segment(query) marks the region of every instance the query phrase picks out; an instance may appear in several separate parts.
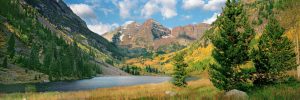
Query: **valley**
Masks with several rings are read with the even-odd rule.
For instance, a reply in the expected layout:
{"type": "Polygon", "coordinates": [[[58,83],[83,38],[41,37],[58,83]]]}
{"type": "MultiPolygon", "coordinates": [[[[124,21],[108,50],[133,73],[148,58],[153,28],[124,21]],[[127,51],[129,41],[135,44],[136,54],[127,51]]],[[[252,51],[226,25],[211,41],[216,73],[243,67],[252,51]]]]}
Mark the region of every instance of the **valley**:
{"type": "MultiPolygon", "coordinates": [[[[283,99],[292,100],[300,98],[300,66],[299,38],[300,34],[300,0],[294,0],[222,0],[219,12],[212,10],[205,10],[206,4],[217,0],[204,1],[202,10],[198,7],[198,13],[191,10],[187,12],[181,12],[192,8],[185,7],[193,0],[183,0],[179,2],[175,0],[167,0],[163,2],[153,0],[145,1],[145,7],[140,15],[134,15],[139,12],[132,11],[132,15],[125,17],[121,15],[123,7],[140,7],[131,5],[122,6],[128,0],[112,1],[76,1],[76,7],[83,7],[79,9],[74,9],[74,1],[62,0],[0,0],[0,100],[62,100],[84,99],[91,100],[127,100],[131,99],[156,100],[184,99],[193,100],[220,99],[259,100],[264,99],[279,100],[283,99]],[[179,13],[173,13],[175,17],[170,19],[164,14],[172,14],[169,10],[165,11],[164,3],[171,5],[173,1],[176,5],[184,4],[176,7],[179,13]],[[120,15],[114,15],[113,11],[106,9],[94,9],[99,7],[98,2],[105,3],[111,3],[110,7],[120,8],[120,15]],[[115,16],[120,16],[118,25],[105,26],[99,19],[104,19],[110,22],[115,16]],[[110,28],[101,34],[90,27],[98,22],[103,26],[96,29],[110,28]],[[214,13],[212,22],[209,23],[202,17],[209,13],[214,13]],[[148,7],[157,10],[162,5],[163,11],[143,12],[148,7]],[[143,15],[160,12],[162,19],[155,15],[148,17],[143,15]],[[189,17],[183,15],[192,12],[198,16],[189,17]],[[193,23],[176,25],[181,22],[185,23],[189,20],[193,20],[193,23]],[[205,21],[195,20],[199,17],[205,21]],[[149,5],[158,3],[155,7],[149,5]],[[85,9],[89,12],[80,12],[85,9]],[[111,14],[110,18],[104,17],[111,14]],[[101,10],[104,14],[98,14],[101,10]],[[123,25],[119,23],[126,21],[123,25]]],[[[137,0],[137,4],[142,2],[137,0]]]]}

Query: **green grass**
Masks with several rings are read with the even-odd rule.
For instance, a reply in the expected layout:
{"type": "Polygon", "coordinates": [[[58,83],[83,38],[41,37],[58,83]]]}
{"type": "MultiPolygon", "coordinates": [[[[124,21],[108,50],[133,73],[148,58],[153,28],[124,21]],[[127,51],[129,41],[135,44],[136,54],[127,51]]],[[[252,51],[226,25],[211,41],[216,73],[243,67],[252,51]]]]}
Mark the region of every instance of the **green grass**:
{"type": "Polygon", "coordinates": [[[300,99],[300,82],[298,81],[294,81],[296,82],[293,82],[281,84],[272,85],[260,88],[248,94],[250,98],[250,99],[257,100],[263,100],[261,99],[268,100],[293,100],[300,99]]]}

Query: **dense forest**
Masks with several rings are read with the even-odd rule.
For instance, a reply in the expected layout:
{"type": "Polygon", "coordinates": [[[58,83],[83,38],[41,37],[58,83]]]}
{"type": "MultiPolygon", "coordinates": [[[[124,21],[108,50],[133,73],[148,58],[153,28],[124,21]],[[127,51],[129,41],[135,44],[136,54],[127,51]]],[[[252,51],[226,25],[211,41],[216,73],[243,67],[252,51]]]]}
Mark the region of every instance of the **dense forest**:
{"type": "Polygon", "coordinates": [[[93,60],[93,50],[90,50],[90,52],[85,52],[80,49],[77,44],[75,39],[72,41],[66,41],[61,35],[54,33],[45,27],[37,20],[39,15],[36,10],[30,6],[23,5],[22,6],[18,0],[1,0],[0,14],[1,26],[1,36],[3,41],[8,41],[1,45],[1,53],[1,58],[2,67],[7,67],[8,62],[11,64],[16,64],[28,69],[39,71],[49,75],[49,80],[56,80],[75,79],[92,77],[98,73],[101,73],[101,69],[93,60]]]}

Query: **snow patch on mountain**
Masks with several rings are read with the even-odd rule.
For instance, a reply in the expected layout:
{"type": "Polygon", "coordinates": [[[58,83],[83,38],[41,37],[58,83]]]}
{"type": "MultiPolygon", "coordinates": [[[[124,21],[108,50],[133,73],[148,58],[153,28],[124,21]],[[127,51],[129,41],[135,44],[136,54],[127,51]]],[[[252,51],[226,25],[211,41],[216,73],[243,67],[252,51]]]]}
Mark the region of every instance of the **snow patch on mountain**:
{"type": "Polygon", "coordinates": [[[169,34],[161,37],[164,38],[164,39],[173,37],[173,35],[169,34]]]}
{"type": "Polygon", "coordinates": [[[121,33],[120,40],[121,41],[123,41],[123,37],[126,35],[122,34],[121,33]]]}

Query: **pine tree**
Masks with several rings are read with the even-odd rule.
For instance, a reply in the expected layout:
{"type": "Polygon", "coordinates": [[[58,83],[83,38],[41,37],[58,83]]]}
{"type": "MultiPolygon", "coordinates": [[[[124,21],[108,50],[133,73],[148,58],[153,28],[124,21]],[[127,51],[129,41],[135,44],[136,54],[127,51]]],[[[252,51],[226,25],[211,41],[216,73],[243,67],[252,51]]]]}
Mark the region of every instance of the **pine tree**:
{"type": "Polygon", "coordinates": [[[30,55],[29,59],[30,57],[29,62],[29,66],[28,67],[34,70],[38,70],[40,65],[39,58],[39,48],[35,45],[33,45],[31,49],[30,55]]]}
{"type": "Polygon", "coordinates": [[[215,47],[212,54],[213,57],[217,63],[211,65],[209,72],[210,76],[210,79],[215,86],[220,89],[227,91],[233,89],[245,90],[253,85],[249,80],[249,75],[247,70],[240,66],[246,63],[250,60],[248,54],[250,47],[249,45],[254,36],[254,31],[250,25],[249,25],[245,10],[244,11],[243,6],[240,1],[232,0],[227,0],[225,9],[223,7],[223,13],[219,16],[217,20],[214,24],[215,28],[217,29],[214,36],[210,38],[212,43],[215,47]]]}
{"type": "Polygon", "coordinates": [[[118,45],[119,44],[121,40],[120,41],[120,36],[123,35],[119,32],[116,33],[118,34],[113,35],[112,39],[112,43],[115,45],[118,45]]]}
{"type": "Polygon", "coordinates": [[[7,68],[8,66],[8,64],[7,57],[5,57],[2,64],[2,67],[7,68]]]}
{"type": "Polygon", "coordinates": [[[258,45],[258,49],[253,51],[251,55],[252,55],[252,58],[255,65],[256,71],[254,84],[257,85],[264,85],[268,84],[273,83],[282,79],[285,72],[294,68],[296,68],[297,64],[296,63],[296,57],[292,43],[285,35],[284,37],[284,30],[280,25],[273,15],[269,20],[268,24],[266,25],[265,30],[264,32],[260,38],[258,45]]]}
{"type": "Polygon", "coordinates": [[[9,55],[10,58],[12,59],[15,55],[15,38],[13,34],[12,34],[9,39],[8,44],[7,51],[9,55]]]}
{"type": "Polygon", "coordinates": [[[52,58],[52,60],[49,66],[49,71],[48,76],[49,74],[49,79],[50,81],[57,80],[57,76],[56,71],[57,73],[56,68],[57,70],[56,66],[57,68],[57,63],[54,58],[53,60],[52,58]]]}
{"type": "Polygon", "coordinates": [[[181,87],[185,87],[187,84],[185,80],[187,75],[186,70],[185,68],[189,66],[184,62],[183,54],[181,53],[179,54],[177,54],[174,58],[174,65],[175,69],[174,67],[173,79],[172,83],[176,86],[181,87]]]}
{"type": "Polygon", "coordinates": [[[50,65],[53,58],[53,42],[51,42],[47,45],[47,49],[46,47],[44,51],[45,53],[45,57],[43,61],[43,65],[45,72],[45,73],[50,74],[50,65]]]}

